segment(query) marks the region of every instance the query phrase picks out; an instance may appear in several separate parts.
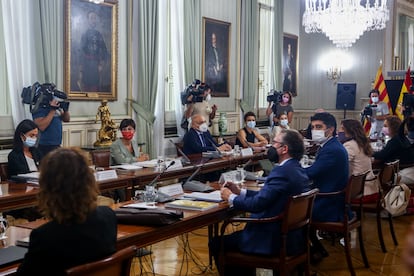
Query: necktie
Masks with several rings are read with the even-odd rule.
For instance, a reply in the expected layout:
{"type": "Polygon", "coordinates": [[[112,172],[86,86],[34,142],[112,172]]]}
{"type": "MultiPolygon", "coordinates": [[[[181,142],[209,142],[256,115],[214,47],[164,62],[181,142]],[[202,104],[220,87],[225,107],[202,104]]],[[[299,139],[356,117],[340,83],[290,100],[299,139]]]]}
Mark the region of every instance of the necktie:
{"type": "Polygon", "coordinates": [[[202,133],[198,133],[202,146],[205,147],[206,146],[203,135],[202,133]]]}

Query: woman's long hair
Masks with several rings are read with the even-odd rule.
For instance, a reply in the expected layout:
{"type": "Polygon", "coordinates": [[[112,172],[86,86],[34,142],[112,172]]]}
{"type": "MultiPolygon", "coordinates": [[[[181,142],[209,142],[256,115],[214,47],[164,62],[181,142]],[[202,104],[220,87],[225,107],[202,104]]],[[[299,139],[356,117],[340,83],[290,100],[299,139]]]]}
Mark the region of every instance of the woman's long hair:
{"type": "Polygon", "coordinates": [[[372,149],[370,143],[370,142],[365,134],[364,130],[361,124],[358,120],[352,119],[346,119],[341,122],[341,123],[346,133],[347,134],[354,140],[355,140],[360,149],[366,154],[364,155],[371,156],[372,154],[372,149]]]}

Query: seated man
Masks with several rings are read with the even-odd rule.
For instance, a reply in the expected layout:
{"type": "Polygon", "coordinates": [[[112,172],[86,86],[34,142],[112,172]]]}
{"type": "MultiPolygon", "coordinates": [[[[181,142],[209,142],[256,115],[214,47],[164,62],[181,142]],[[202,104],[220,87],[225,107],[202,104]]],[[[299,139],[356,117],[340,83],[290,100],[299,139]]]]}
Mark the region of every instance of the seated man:
{"type": "MultiPolygon", "coordinates": [[[[281,213],[284,209],[289,197],[295,195],[299,194],[309,189],[309,181],[305,171],[300,165],[299,161],[302,157],[304,153],[304,146],[302,137],[296,130],[282,130],[273,140],[273,147],[270,147],[269,151],[274,152],[271,155],[278,159],[279,165],[274,167],[264,184],[263,188],[259,191],[241,189],[236,185],[232,183],[228,183],[221,190],[221,194],[222,198],[234,206],[235,209],[250,212],[252,218],[267,218],[275,216],[281,213]]],[[[218,253],[222,250],[238,250],[245,253],[262,254],[277,254],[280,247],[280,223],[273,224],[247,224],[243,230],[224,236],[224,249],[220,249],[220,239],[215,238],[210,245],[217,264],[218,253]]],[[[292,233],[288,240],[288,254],[296,254],[302,252],[305,248],[306,241],[302,233],[292,233]]],[[[241,272],[240,268],[232,267],[226,269],[226,274],[230,272],[232,273],[227,275],[254,275],[255,270],[247,271],[245,267],[241,272]]]]}
{"type": "MultiPolygon", "coordinates": [[[[344,189],[347,184],[349,168],[347,151],[340,142],[336,138],[336,119],[332,114],[325,112],[320,112],[311,117],[311,126],[312,140],[320,144],[320,148],[317,153],[315,161],[310,167],[306,168],[306,173],[313,182],[313,188],[318,188],[321,193],[340,191],[344,189]]],[[[326,221],[342,221],[344,218],[344,195],[340,195],[336,197],[316,197],[313,208],[312,220],[323,222],[326,221]]],[[[316,236],[316,230],[311,230],[310,238],[312,243],[311,252],[315,262],[328,255],[316,236]]]]}
{"type": "Polygon", "coordinates": [[[191,117],[191,127],[189,131],[185,135],[183,139],[183,152],[186,154],[195,154],[204,152],[209,151],[215,151],[217,147],[219,151],[228,151],[232,149],[231,146],[225,143],[220,145],[217,144],[212,137],[208,129],[208,126],[205,119],[202,115],[196,114],[191,117]]]}

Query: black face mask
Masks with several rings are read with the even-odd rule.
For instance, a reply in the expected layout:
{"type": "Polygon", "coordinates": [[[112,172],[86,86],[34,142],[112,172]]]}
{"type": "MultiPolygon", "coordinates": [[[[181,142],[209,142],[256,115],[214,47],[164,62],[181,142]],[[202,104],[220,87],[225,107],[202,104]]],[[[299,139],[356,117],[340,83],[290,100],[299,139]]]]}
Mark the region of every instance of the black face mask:
{"type": "Polygon", "coordinates": [[[275,149],[272,145],[268,150],[267,152],[267,156],[270,161],[276,163],[278,163],[279,159],[279,158],[276,148],[275,149]]]}

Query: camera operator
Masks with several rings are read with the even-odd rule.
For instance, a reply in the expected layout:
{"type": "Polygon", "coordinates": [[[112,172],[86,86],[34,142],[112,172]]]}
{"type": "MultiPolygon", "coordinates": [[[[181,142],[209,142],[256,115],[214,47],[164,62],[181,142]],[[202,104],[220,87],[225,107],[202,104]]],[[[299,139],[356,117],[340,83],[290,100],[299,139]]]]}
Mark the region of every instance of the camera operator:
{"type": "Polygon", "coordinates": [[[271,116],[271,121],[272,123],[274,117],[279,118],[281,114],[286,114],[288,118],[288,123],[290,124],[292,123],[293,113],[294,111],[292,105],[291,107],[292,101],[292,94],[288,91],[281,92],[274,91],[270,91],[274,93],[269,95],[268,94],[267,98],[268,104],[269,102],[266,112],[266,116],[269,117],[273,112],[273,116],[271,116]]]}
{"type": "MultiPolygon", "coordinates": [[[[211,126],[211,122],[214,118],[218,107],[214,104],[210,107],[211,93],[211,88],[208,84],[202,83],[198,80],[195,80],[192,85],[187,89],[191,89],[186,99],[186,109],[184,113],[185,118],[190,122],[192,116],[198,114],[203,116],[206,120],[206,122],[209,127],[211,126]]],[[[190,123],[187,125],[191,125],[191,121],[190,123]]]]}
{"type": "Polygon", "coordinates": [[[370,105],[364,109],[363,113],[370,119],[371,123],[371,127],[369,135],[370,138],[375,139],[379,138],[381,135],[385,120],[389,114],[389,109],[387,103],[383,102],[379,100],[379,91],[374,89],[369,92],[370,105]]]}
{"type": "Polygon", "coordinates": [[[44,157],[45,155],[51,151],[61,146],[62,140],[62,122],[70,122],[70,115],[68,110],[69,106],[69,102],[64,102],[64,99],[56,96],[52,96],[54,97],[49,101],[48,105],[41,105],[36,111],[32,113],[33,120],[37,125],[40,131],[40,136],[38,148],[44,157]]]}

